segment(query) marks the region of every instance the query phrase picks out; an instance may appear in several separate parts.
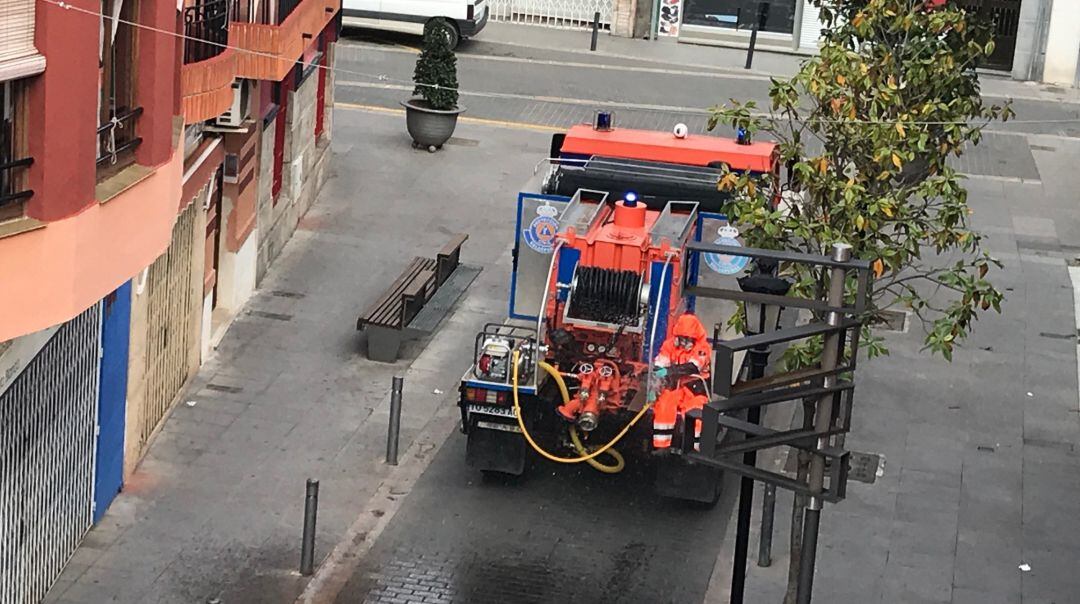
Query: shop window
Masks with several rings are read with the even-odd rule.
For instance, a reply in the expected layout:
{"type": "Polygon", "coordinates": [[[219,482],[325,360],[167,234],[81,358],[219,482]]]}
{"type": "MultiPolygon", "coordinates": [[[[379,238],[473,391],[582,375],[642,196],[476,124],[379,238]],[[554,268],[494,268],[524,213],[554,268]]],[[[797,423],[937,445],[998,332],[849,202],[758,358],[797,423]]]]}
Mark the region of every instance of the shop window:
{"type": "Polygon", "coordinates": [[[683,21],[684,25],[708,26],[736,30],[751,30],[758,17],[759,4],[761,8],[761,31],[792,35],[795,27],[794,19],[796,8],[796,0],[773,0],[769,2],[761,2],[757,0],[686,0],[683,21]]]}
{"type": "Polygon", "coordinates": [[[108,176],[134,161],[134,152],[141,140],[137,133],[137,123],[143,109],[135,106],[136,28],[131,23],[137,22],[137,0],[101,0],[101,44],[99,50],[99,117],[97,159],[99,178],[108,176]]]}
{"type": "Polygon", "coordinates": [[[22,118],[23,114],[21,101],[22,81],[5,81],[0,83],[0,221],[22,216],[24,202],[34,195],[27,185],[27,170],[34,160],[24,154],[23,136],[25,130],[22,118]]]}

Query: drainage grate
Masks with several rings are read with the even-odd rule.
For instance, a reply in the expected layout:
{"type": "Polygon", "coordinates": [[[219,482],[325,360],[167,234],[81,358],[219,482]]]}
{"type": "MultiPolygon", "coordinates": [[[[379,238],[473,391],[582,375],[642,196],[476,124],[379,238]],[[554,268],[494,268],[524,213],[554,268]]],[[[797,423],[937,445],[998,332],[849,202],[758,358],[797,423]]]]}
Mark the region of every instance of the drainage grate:
{"type": "Polygon", "coordinates": [[[270,295],[283,298],[300,299],[304,298],[306,294],[294,292],[276,290],[270,292],[270,295]]]}
{"type": "Polygon", "coordinates": [[[1045,448],[1062,450],[1063,451],[1070,454],[1075,453],[1075,445],[1071,443],[1038,438],[1025,437],[1023,440],[1024,445],[1045,448]]]}
{"type": "Polygon", "coordinates": [[[1029,145],[1032,150],[1034,150],[1049,152],[1056,152],[1056,147],[1047,146],[1043,145],[1038,145],[1033,144],[1029,145]]]}
{"type": "Polygon", "coordinates": [[[226,393],[235,394],[242,392],[244,388],[240,387],[216,384],[207,384],[204,389],[220,392],[226,393]]]}
{"type": "Polygon", "coordinates": [[[447,144],[452,145],[468,147],[475,147],[479,146],[480,142],[479,140],[466,138],[452,137],[447,142],[447,144]]]}
{"type": "Polygon", "coordinates": [[[293,315],[256,310],[249,310],[248,314],[259,317],[282,321],[292,321],[293,315]]]}
{"type": "Polygon", "coordinates": [[[1069,333],[1064,334],[1044,332],[1040,332],[1040,337],[1051,339],[1055,339],[1068,340],[1075,339],[1078,335],[1069,333]]]}

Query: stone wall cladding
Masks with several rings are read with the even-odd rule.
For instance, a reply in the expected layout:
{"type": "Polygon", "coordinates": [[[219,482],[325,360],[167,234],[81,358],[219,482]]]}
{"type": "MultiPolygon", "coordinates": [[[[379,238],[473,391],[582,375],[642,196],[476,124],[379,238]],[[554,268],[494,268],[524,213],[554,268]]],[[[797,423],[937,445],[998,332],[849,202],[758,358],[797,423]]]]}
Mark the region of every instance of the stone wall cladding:
{"type": "MultiPolygon", "coordinates": [[[[272,160],[274,131],[273,124],[264,129],[262,147],[264,160],[260,165],[259,214],[258,230],[260,237],[257,265],[257,278],[260,282],[268,267],[280,253],[294,232],[299,221],[314,202],[329,173],[328,167],[331,155],[328,142],[330,135],[331,121],[327,119],[324,130],[327,142],[317,144],[314,134],[319,77],[317,72],[312,72],[291,95],[287,107],[282,186],[276,205],[270,198],[270,183],[272,179],[272,160]],[[294,169],[294,161],[300,164],[299,183],[295,182],[297,175],[294,169]]],[[[326,106],[328,119],[333,105],[333,82],[331,71],[327,79],[326,106]]],[[[329,46],[331,65],[334,44],[329,46]]]]}

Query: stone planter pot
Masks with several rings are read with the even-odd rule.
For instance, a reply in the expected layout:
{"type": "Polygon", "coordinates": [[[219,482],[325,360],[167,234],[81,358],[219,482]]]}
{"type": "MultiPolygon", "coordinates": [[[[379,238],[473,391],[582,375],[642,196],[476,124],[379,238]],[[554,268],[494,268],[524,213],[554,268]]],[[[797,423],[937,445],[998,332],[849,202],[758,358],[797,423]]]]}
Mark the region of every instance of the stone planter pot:
{"type": "Polygon", "coordinates": [[[453,109],[441,110],[430,108],[424,100],[419,98],[413,98],[400,103],[406,108],[406,119],[407,129],[414,142],[414,146],[426,148],[431,152],[437,151],[452,135],[456,126],[458,115],[465,111],[465,107],[457,107],[453,109]]]}

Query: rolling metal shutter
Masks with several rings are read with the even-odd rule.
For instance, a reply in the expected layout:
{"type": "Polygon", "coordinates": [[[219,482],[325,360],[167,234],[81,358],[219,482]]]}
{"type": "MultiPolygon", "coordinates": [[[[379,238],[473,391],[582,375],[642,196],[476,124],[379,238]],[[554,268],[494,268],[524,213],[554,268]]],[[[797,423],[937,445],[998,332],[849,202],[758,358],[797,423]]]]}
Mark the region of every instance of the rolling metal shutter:
{"type": "Polygon", "coordinates": [[[42,600],[91,525],[95,452],[95,433],[99,367],[101,310],[98,304],[62,326],[0,396],[0,602],[16,604],[35,603],[42,600]]]}

